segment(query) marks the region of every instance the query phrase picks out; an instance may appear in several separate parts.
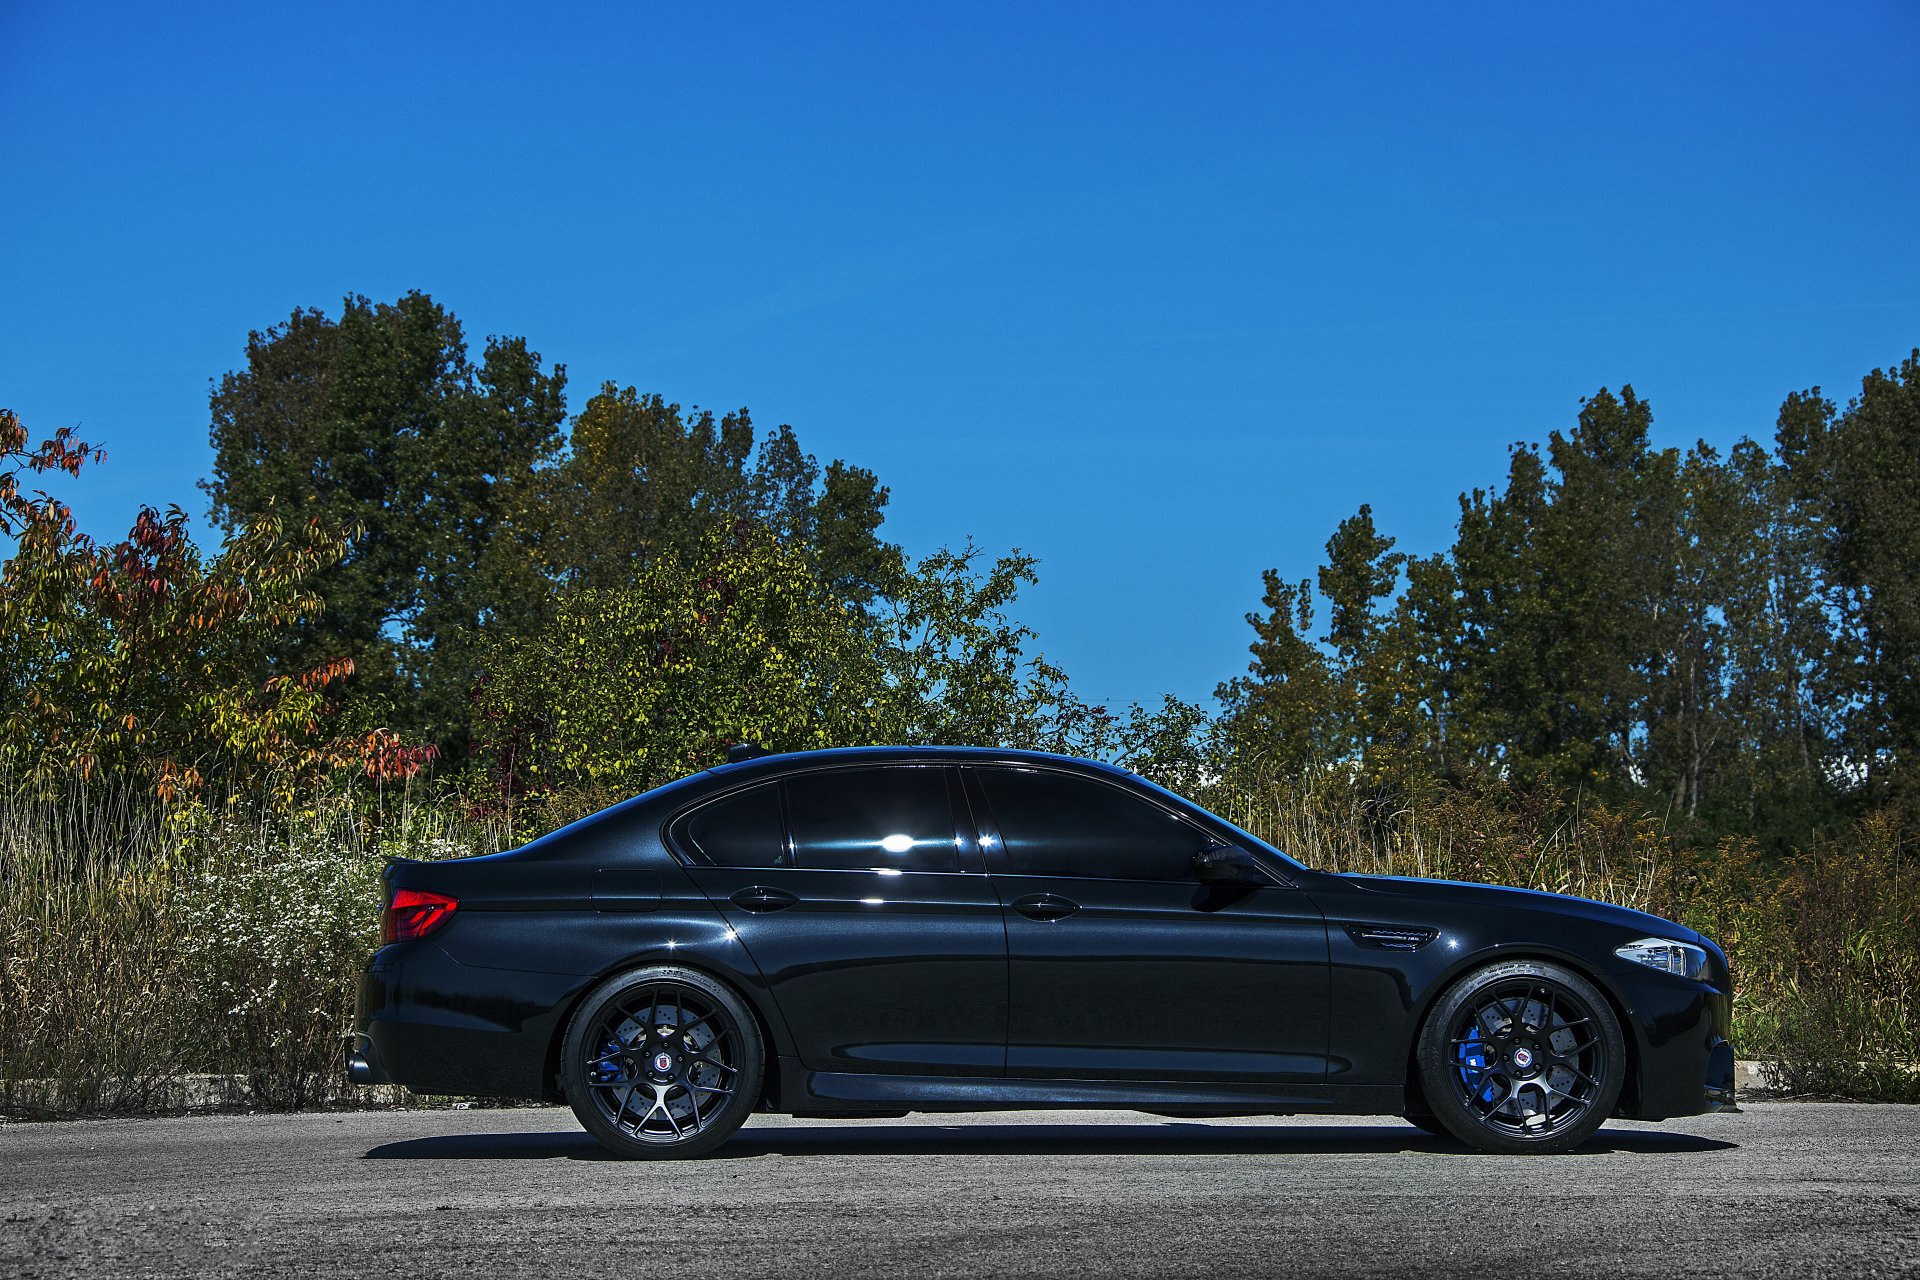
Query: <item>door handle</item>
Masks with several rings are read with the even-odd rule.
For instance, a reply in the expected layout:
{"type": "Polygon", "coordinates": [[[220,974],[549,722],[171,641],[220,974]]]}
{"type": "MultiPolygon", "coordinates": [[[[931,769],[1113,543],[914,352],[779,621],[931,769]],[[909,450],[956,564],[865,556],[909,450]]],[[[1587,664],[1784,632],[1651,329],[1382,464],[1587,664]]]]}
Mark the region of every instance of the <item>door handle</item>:
{"type": "Polygon", "coordinates": [[[1072,914],[1080,909],[1079,904],[1058,895],[1044,893],[1025,896],[1010,904],[1013,910],[1030,919],[1038,921],[1053,921],[1072,914]]]}
{"type": "Polygon", "coordinates": [[[780,910],[795,905],[799,900],[797,896],[783,889],[763,886],[753,886],[736,891],[730,898],[731,902],[749,912],[762,913],[780,910]]]}

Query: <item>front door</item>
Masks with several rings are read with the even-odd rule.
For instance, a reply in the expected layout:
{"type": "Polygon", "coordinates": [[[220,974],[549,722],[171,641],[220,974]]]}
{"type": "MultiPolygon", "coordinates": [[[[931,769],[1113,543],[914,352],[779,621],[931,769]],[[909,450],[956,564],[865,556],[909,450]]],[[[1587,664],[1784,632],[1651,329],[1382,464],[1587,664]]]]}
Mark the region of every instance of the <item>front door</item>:
{"type": "Polygon", "coordinates": [[[1193,855],[1213,841],[1200,827],[1137,790],[1057,770],[997,766],[971,769],[970,794],[1005,915],[1009,951],[1008,1076],[1034,1078],[1126,1078],[1174,1081],[1323,1082],[1328,1068],[1329,1004],[1328,943],[1323,916],[1304,892],[1279,883],[1257,886],[1202,885],[1193,872],[1193,855]]]}

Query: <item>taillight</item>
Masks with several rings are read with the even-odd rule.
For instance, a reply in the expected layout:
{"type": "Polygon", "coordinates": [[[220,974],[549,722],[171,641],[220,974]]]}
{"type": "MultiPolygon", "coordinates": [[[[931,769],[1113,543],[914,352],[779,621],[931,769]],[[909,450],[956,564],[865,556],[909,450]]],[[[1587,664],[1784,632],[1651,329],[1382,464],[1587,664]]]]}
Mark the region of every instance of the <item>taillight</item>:
{"type": "Polygon", "coordinates": [[[425,937],[444,925],[457,908],[457,900],[447,895],[401,887],[395,891],[383,915],[383,940],[388,943],[425,937]]]}

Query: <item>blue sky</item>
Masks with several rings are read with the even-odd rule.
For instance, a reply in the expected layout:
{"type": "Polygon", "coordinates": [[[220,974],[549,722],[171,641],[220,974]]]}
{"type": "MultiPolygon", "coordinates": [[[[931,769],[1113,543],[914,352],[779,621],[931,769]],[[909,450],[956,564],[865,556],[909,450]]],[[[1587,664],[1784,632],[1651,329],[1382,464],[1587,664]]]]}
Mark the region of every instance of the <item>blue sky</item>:
{"type": "Polygon", "coordinates": [[[1628,381],[1653,402],[1660,444],[1766,435],[1785,392],[1819,383],[1844,401],[1861,374],[1920,345],[1920,4],[1436,6],[959,6],[91,5],[0,1],[0,399],[39,431],[72,424],[111,453],[78,496],[90,530],[118,533],[142,500],[204,512],[208,381],[238,362],[246,335],[304,307],[425,289],[463,318],[471,338],[514,332],[569,368],[574,408],[604,379],[794,427],[809,450],[873,467],[893,491],[888,532],[917,552],[965,539],[1039,555],[1041,579],[1020,612],[1092,699],[1202,698],[1242,668],[1263,567],[1308,576],[1333,525],[1364,501],[1407,551],[1446,546],[1461,490],[1499,481],[1508,443],[1570,424],[1583,393],[1628,381]]]}

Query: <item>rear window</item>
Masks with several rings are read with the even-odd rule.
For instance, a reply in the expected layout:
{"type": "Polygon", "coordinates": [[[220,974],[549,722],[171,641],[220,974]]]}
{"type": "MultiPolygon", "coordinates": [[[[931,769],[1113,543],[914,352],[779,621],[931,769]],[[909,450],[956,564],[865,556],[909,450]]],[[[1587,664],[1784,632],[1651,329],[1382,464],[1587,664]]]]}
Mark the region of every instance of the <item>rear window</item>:
{"type": "Polygon", "coordinates": [[[695,855],[711,865],[734,867],[779,867],[792,865],[783,839],[777,783],[768,783],[719,799],[692,812],[682,828],[684,841],[695,855]]]}

